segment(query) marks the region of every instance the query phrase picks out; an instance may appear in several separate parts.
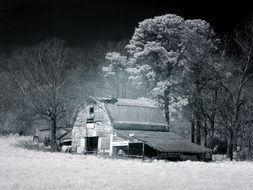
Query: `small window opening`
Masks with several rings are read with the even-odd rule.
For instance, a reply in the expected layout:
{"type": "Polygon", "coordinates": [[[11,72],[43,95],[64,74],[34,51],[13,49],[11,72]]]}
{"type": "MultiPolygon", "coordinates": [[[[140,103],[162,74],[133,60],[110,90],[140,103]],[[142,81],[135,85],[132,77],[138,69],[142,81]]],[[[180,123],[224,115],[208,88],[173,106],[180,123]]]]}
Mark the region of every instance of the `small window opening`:
{"type": "Polygon", "coordinates": [[[94,112],[94,107],[90,107],[90,114],[93,114],[94,112]]]}
{"type": "Polygon", "coordinates": [[[87,123],[94,123],[94,119],[92,118],[88,118],[87,121],[87,123]]]}

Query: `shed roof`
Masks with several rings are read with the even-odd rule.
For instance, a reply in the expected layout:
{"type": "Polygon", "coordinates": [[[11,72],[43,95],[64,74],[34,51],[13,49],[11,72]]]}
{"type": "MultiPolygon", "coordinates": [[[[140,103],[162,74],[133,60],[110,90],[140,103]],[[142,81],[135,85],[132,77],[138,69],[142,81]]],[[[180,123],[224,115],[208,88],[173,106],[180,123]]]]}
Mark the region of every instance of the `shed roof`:
{"type": "Polygon", "coordinates": [[[161,152],[175,152],[194,153],[203,153],[212,152],[212,150],[193,143],[173,133],[169,132],[146,131],[127,130],[115,130],[118,136],[119,136],[124,139],[136,139],[143,142],[153,148],[160,151],[161,152]]]}
{"type": "MultiPolygon", "coordinates": [[[[55,137],[59,140],[71,139],[72,137],[72,128],[66,127],[59,127],[55,129],[58,131],[62,130],[62,132],[58,133],[56,133],[57,136],[55,137]]],[[[40,129],[39,132],[51,132],[51,128],[46,128],[44,129],[40,129]]]]}
{"type": "MultiPolygon", "coordinates": [[[[57,127],[56,130],[64,130],[69,132],[72,131],[72,128],[68,127],[57,127]]],[[[51,128],[41,128],[43,129],[39,129],[39,131],[51,131],[51,128]]]]}
{"type": "Polygon", "coordinates": [[[110,118],[112,124],[115,129],[136,130],[163,131],[167,131],[168,126],[166,121],[161,110],[150,102],[145,100],[122,99],[110,98],[92,97],[93,100],[105,103],[105,107],[107,111],[110,118]]]}

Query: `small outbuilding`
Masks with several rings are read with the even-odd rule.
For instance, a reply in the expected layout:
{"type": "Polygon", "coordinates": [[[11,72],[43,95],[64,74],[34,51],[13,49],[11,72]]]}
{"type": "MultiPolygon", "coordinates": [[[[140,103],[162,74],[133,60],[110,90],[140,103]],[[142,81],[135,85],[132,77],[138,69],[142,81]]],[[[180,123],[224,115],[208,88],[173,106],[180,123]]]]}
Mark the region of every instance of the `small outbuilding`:
{"type": "Polygon", "coordinates": [[[73,128],[72,133],[72,150],[78,153],[85,153],[108,154],[111,156],[123,156],[144,158],[145,157],[161,159],[180,160],[190,159],[193,160],[210,160],[211,156],[212,150],[206,148],[193,143],[169,131],[167,123],[160,109],[148,101],[144,100],[122,99],[94,97],[90,97],[84,105],[79,108],[73,128]]]}
{"type": "MultiPolygon", "coordinates": [[[[72,139],[72,128],[68,127],[58,127],[56,130],[56,138],[60,145],[63,144],[67,145],[71,145],[72,139]]],[[[37,132],[38,141],[41,142],[45,143],[46,142],[51,138],[51,129],[49,128],[41,128],[43,129],[39,129],[37,132]]]]}

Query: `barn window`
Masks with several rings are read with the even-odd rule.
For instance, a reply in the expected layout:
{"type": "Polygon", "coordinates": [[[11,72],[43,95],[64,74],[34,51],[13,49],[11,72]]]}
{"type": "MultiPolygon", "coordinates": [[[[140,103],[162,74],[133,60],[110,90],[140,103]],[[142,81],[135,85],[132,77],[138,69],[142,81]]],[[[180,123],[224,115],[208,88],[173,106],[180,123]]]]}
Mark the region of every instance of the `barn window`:
{"type": "Polygon", "coordinates": [[[87,123],[94,123],[94,119],[92,118],[88,118],[87,121],[87,123]]]}
{"type": "Polygon", "coordinates": [[[90,114],[93,114],[94,112],[94,107],[90,107],[90,111],[89,109],[90,114]]]}

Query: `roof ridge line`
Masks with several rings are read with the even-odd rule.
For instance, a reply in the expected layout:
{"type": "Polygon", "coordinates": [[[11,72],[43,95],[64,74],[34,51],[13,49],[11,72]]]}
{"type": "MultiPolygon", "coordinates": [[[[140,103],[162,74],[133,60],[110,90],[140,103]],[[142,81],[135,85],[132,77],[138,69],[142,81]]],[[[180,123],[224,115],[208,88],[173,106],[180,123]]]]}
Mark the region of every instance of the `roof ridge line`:
{"type": "Polygon", "coordinates": [[[157,106],[144,106],[134,105],[130,105],[124,104],[126,105],[122,104],[113,104],[107,103],[109,104],[105,104],[108,105],[120,106],[124,106],[135,107],[139,107],[146,108],[159,109],[157,106]]]}

